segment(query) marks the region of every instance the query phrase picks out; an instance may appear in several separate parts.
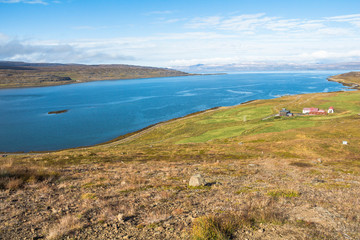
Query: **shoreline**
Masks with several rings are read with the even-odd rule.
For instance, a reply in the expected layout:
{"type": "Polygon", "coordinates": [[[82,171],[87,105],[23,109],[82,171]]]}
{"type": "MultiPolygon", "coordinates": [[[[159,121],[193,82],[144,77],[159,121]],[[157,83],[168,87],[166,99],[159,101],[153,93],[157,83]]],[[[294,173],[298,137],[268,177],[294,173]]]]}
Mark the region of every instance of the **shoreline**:
{"type": "Polygon", "coordinates": [[[130,78],[124,78],[118,79],[120,78],[108,79],[97,80],[85,81],[75,80],[74,82],[54,84],[44,85],[39,85],[21,86],[2,87],[0,83],[0,91],[3,90],[18,89],[35,88],[50,87],[54,87],[70,85],[94,82],[114,81],[120,81],[139,80],[159,78],[168,78],[183,77],[200,76],[219,75],[227,75],[228,73],[213,73],[205,74],[189,73],[185,75],[169,76],[162,76],[150,77],[130,78]]]}
{"type": "Polygon", "coordinates": [[[135,78],[111,79],[95,80],[87,81],[83,81],[75,80],[75,82],[63,83],[56,84],[50,85],[52,84],[46,85],[39,85],[23,86],[3,87],[0,84],[0,92],[1,90],[14,89],[20,89],[33,88],[52,87],[64,86],[69,85],[87,83],[94,82],[113,81],[124,81],[142,79],[146,79],[161,78],[172,77],[170,78],[179,77],[185,77],[190,76],[203,75],[201,74],[188,74],[188,75],[168,76],[151,77],[135,78]]]}
{"type": "Polygon", "coordinates": [[[336,82],[342,84],[342,85],[350,88],[351,89],[360,90],[360,85],[359,85],[355,83],[348,83],[340,81],[340,79],[333,78],[333,76],[326,79],[331,82],[336,82]]]}
{"type": "Polygon", "coordinates": [[[107,141],[96,144],[90,145],[81,146],[77,147],[67,148],[56,150],[35,151],[23,152],[0,152],[0,154],[7,155],[28,155],[41,154],[45,154],[63,151],[70,150],[85,149],[93,147],[108,145],[118,143],[120,144],[122,140],[123,141],[130,140],[140,134],[142,134],[153,129],[163,125],[166,124],[172,123],[172,122],[203,114],[220,109],[227,108],[236,107],[236,106],[248,104],[262,99],[257,99],[255,100],[250,100],[236,105],[230,106],[219,106],[188,114],[187,115],[159,122],[148,126],[139,130],[122,135],[119,136],[107,141]]]}
{"type": "MultiPolygon", "coordinates": [[[[170,119],[168,120],[159,122],[133,132],[128,133],[114,138],[110,140],[96,144],[69,148],[60,149],[56,150],[39,151],[19,152],[0,152],[0,154],[7,155],[27,155],[42,154],[46,154],[63,151],[70,150],[86,149],[88,148],[107,145],[118,143],[119,145],[123,142],[128,141],[137,136],[146,133],[146,132],[165,124],[171,123],[175,121],[184,119],[220,109],[223,108],[229,108],[247,104],[258,101],[263,99],[254,99],[256,100],[251,100],[238,104],[231,106],[219,106],[188,114],[184,116],[170,119]]],[[[354,83],[354,84],[345,83],[333,78],[334,76],[327,77],[327,81],[336,82],[340,83],[344,86],[349,87],[352,89],[360,90],[360,86],[354,83]]],[[[98,80],[101,81],[108,81],[106,80],[98,80]]],[[[178,77],[177,75],[172,77],[178,77]]],[[[314,94],[320,94],[320,92],[314,94]]],[[[296,95],[302,95],[301,93],[296,95]]],[[[129,79],[123,79],[126,80],[131,80],[129,79]]],[[[281,98],[280,96],[276,98],[281,98]]],[[[339,91],[334,91],[337,92],[339,91]]]]}

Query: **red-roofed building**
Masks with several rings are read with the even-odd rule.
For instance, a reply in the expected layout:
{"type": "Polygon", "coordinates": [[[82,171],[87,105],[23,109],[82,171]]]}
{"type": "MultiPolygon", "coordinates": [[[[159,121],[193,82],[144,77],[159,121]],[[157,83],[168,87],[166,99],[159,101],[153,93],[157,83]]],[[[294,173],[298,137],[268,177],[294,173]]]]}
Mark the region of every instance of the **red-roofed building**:
{"type": "Polygon", "coordinates": [[[328,113],[334,113],[334,109],[332,106],[330,108],[329,106],[328,113]]]}
{"type": "Polygon", "coordinates": [[[314,115],[325,115],[328,113],[325,110],[316,108],[303,108],[303,114],[314,115]]]}
{"type": "Polygon", "coordinates": [[[311,112],[317,112],[320,110],[317,108],[303,108],[303,112],[302,110],[303,114],[309,114],[311,112]]]}

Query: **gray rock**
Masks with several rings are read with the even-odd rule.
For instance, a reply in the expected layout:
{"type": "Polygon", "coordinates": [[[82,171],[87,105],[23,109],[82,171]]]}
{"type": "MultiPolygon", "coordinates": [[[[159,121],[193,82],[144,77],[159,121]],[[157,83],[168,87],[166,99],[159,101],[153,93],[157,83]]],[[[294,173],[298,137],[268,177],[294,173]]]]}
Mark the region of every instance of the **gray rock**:
{"type": "Polygon", "coordinates": [[[206,183],[204,178],[199,174],[196,174],[194,175],[190,178],[189,185],[190,186],[194,187],[206,185],[204,184],[206,183]]]}

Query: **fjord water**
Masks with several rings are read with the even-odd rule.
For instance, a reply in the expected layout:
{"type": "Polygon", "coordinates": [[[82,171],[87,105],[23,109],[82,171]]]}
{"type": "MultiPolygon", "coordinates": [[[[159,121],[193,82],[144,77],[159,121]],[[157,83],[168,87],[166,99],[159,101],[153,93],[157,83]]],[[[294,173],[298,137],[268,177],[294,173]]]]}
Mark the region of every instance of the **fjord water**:
{"type": "Polygon", "coordinates": [[[256,73],[217,75],[205,75],[182,77],[105,81],[49,87],[0,90],[0,152],[35,151],[55,150],[96,144],[110,140],[118,136],[141,129],[152,124],[218,106],[227,106],[239,104],[249,100],[274,98],[279,96],[305,93],[337,91],[347,89],[338,83],[326,81],[327,77],[340,72],[317,72],[315,73],[256,73]],[[69,111],[61,114],[48,114],[49,111],[55,111],[69,109],[69,111]]]}

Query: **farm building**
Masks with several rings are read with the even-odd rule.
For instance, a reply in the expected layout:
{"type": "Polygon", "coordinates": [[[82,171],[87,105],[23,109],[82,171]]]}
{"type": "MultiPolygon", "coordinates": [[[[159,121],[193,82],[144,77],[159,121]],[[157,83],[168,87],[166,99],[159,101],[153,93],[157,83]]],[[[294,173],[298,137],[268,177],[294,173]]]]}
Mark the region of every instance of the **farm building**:
{"type": "Polygon", "coordinates": [[[325,110],[317,108],[313,108],[313,107],[311,108],[303,108],[303,114],[314,115],[325,115],[328,113],[325,110]]]}
{"type": "Polygon", "coordinates": [[[309,114],[311,112],[317,112],[320,110],[317,108],[303,108],[303,109],[302,113],[305,114],[309,114]]]}
{"type": "Polygon", "coordinates": [[[320,109],[317,111],[307,113],[310,115],[326,115],[327,113],[325,110],[321,109],[320,109]]]}
{"type": "Polygon", "coordinates": [[[293,115],[290,111],[285,108],[284,107],[281,111],[280,109],[279,115],[282,116],[293,116],[293,115]]]}
{"type": "Polygon", "coordinates": [[[303,114],[314,115],[326,115],[328,113],[334,113],[334,108],[332,107],[328,107],[330,108],[326,111],[322,109],[311,107],[313,108],[303,108],[302,114],[303,112],[303,114]]]}

